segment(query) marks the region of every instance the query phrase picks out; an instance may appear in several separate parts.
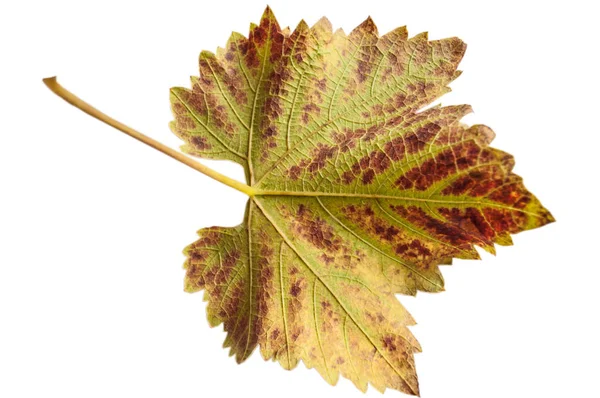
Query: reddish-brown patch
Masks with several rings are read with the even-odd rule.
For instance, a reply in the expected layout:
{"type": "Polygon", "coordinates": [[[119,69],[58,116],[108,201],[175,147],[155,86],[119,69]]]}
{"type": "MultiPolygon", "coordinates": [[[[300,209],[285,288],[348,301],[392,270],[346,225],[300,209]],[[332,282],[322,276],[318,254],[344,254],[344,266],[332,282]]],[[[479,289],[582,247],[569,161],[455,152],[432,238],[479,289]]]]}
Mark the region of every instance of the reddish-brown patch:
{"type": "Polygon", "coordinates": [[[338,144],[341,152],[346,153],[351,149],[355,148],[357,140],[365,134],[365,130],[363,129],[353,130],[346,130],[343,134],[335,132],[333,136],[334,141],[338,144]]]}
{"type": "MultiPolygon", "coordinates": [[[[420,240],[414,239],[410,243],[406,244],[405,243],[396,245],[394,250],[397,254],[401,255],[406,258],[421,259],[430,259],[432,254],[431,250],[424,246],[420,240]]],[[[431,263],[426,261],[423,263],[426,267],[431,263]]]]}
{"type": "Polygon", "coordinates": [[[188,253],[188,256],[191,262],[197,263],[201,262],[207,258],[209,254],[206,250],[195,250],[188,253]]]}
{"type": "Polygon", "coordinates": [[[339,324],[340,320],[339,315],[335,312],[331,302],[322,299],[321,304],[321,315],[323,319],[322,327],[324,331],[328,332],[332,330],[332,325],[339,324]]]}
{"type": "Polygon", "coordinates": [[[288,170],[288,174],[289,178],[293,180],[297,180],[300,176],[302,171],[302,168],[296,165],[294,165],[288,170]]]}
{"type": "Polygon", "coordinates": [[[506,183],[491,193],[488,198],[497,202],[512,206],[519,209],[523,209],[531,202],[532,198],[531,194],[527,191],[519,178],[519,181],[511,183],[506,183]]]}
{"type": "Polygon", "coordinates": [[[421,208],[414,206],[410,206],[390,205],[390,209],[414,225],[426,231],[437,239],[444,241],[463,249],[469,249],[472,243],[484,242],[488,244],[492,243],[487,240],[480,233],[468,232],[451,222],[445,222],[429,215],[421,208]]]}
{"type": "Polygon", "coordinates": [[[194,247],[209,247],[217,245],[221,240],[221,235],[219,232],[223,229],[219,227],[209,227],[211,228],[206,228],[201,231],[202,233],[200,239],[191,245],[194,247]]]}
{"type": "Polygon", "coordinates": [[[207,138],[202,136],[192,136],[190,139],[190,143],[195,149],[200,151],[204,150],[208,150],[212,147],[210,143],[207,142],[207,138]]]}
{"type": "Polygon", "coordinates": [[[362,183],[367,184],[371,183],[376,175],[385,172],[393,163],[402,160],[406,154],[412,154],[423,150],[428,143],[433,139],[441,128],[438,124],[430,123],[419,128],[414,132],[407,133],[403,136],[397,137],[388,142],[384,145],[383,150],[376,150],[363,157],[352,165],[350,170],[343,173],[341,179],[344,184],[349,184],[362,174],[362,183]]]}
{"type": "Polygon", "coordinates": [[[449,65],[448,70],[450,76],[453,75],[456,68],[463,57],[466,49],[466,45],[463,41],[456,37],[433,41],[432,40],[429,44],[432,49],[434,58],[441,58],[445,60],[444,64],[449,65]]]}
{"type": "Polygon", "coordinates": [[[275,328],[271,333],[270,337],[272,340],[276,340],[280,334],[280,332],[279,328],[275,328]]]}
{"type": "Polygon", "coordinates": [[[232,137],[236,131],[235,125],[230,121],[229,116],[226,105],[221,104],[218,98],[215,94],[210,94],[206,93],[205,97],[207,104],[208,111],[206,111],[210,113],[210,122],[216,126],[220,132],[223,132],[230,137],[232,137]]]}
{"type": "Polygon", "coordinates": [[[237,249],[227,253],[223,256],[223,260],[215,275],[214,284],[217,285],[225,284],[229,279],[232,273],[233,269],[236,269],[236,264],[240,257],[240,251],[237,249]]]}
{"type": "Polygon", "coordinates": [[[365,311],[365,314],[368,319],[370,323],[374,324],[378,323],[381,324],[385,319],[385,318],[381,312],[376,312],[378,313],[374,314],[368,311],[365,311]]]}
{"type": "Polygon", "coordinates": [[[201,115],[205,115],[207,111],[207,104],[204,96],[205,94],[199,83],[195,83],[193,86],[193,90],[191,91],[186,90],[182,96],[182,100],[187,103],[190,108],[194,110],[197,114],[201,115]]]}
{"type": "Polygon", "coordinates": [[[256,236],[255,241],[258,246],[256,264],[258,269],[257,278],[257,286],[261,287],[255,291],[251,293],[256,295],[256,317],[255,326],[257,334],[264,335],[270,327],[268,323],[268,316],[270,308],[272,308],[272,298],[276,293],[274,271],[275,257],[272,240],[269,234],[265,231],[261,229],[256,236]]]}
{"type": "Polygon", "coordinates": [[[384,69],[382,77],[385,82],[391,75],[398,76],[404,75],[407,63],[410,57],[405,50],[405,44],[408,37],[408,33],[405,27],[400,27],[388,33],[380,38],[378,42],[378,46],[385,56],[387,60],[387,68],[384,69]]]}
{"type": "Polygon", "coordinates": [[[432,158],[409,170],[395,181],[394,185],[401,189],[414,189],[423,191],[428,189],[435,183],[442,180],[459,171],[474,166],[479,163],[485,163],[493,156],[488,149],[482,149],[473,142],[464,142],[450,149],[445,150],[437,154],[432,158]]]}
{"type": "Polygon", "coordinates": [[[324,220],[316,215],[308,208],[304,204],[300,204],[295,212],[291,213],[284,209],[281,213],[290,220],[292,229],[300,236],[314,246],[325,251],[329,254],[340,251],[343,247],[343,243],[341,238],[335,234],[334,229],[324,220]]]}
{"type": "Polygon", "coordinates": [[[319,90],[323,92],[327,91],[327,81],[326,77],[315,81],[316,86],[319,90]]]}
{"type": "Polygon", "coordinates": [[[280,117],[284,111],[281,104],[281,99],[276,96],[269,96],[265,101],[263,113],[273,119],[280,117]]]}
{"type": "Polygon", "coordinates": [[[206,268],[206,264],[198,262],[194,262],[189,259],[185,262],[186,275],[186,279],[194,283],[195,286],[202,288],[205,286],[205,281],[203,277],[203,273],[205,268],[206,268]]]}
{"type": "Polygon", "coordinates": [[[270,58],[269,60],[271,64],[276,63],[281,55],[283,47],[284,36],[274,16],[268,8],[264,14],[258,26],[252,26],[248,38],[247,45],[240,46],[240,49],[245,56],[246,63],[250,69],[258,69],[260,65],[260,60],[259,51],[267,51],[266,47],[270,45],[270,58]]]}
{"type": "Polygon", "coordinates": [[[184,105],[179,102],[173,102],[172,104],[172,108],[173,112],[175,115],[188,113],[187,112],[187,108],[184,105]]]}
{"type": "Polygon", "coordinates": [[[335,258],[335,257],[327,255],[328,254],[323,253],[320,257],[322,259],[324,263],[328,265],[334,262],[335,258]]]}
{"type": "Polygon", "coordinates": [[[272,64],[276,64],[281,57],[283,51],[285,36],[281,32],[276,22],[273,24],[271,24],[270,35],[271,40],[270,47],[270,54],[269,59],[272,64]]]}
{"type": "Polygon", "coordinates": [[[431,52],[428,40],[427,33],[421,33],[411,38],[408,43],[409,50],[412,56],[410,61],[415,65],[420,65],[425,64],[431,62],[431,52]]]}
{"type": "Polygon", "coordinates": [[[331,312],[329,314],[330,317],[332,314],[332,306],[330,302],[325,300],[323,300],[322,302],[321,300],[321,305],[322,311],[327,312],[327,311],[331,312]]]}
{"type": "Polygon", "coordinates": [[[310,31],[307,25],[304,21],[301,21],[296,28],[284,45],[284,56],[286,57],[293,58],[296,64],[302,63],[305,59],[307,55],[307,51],[309,50],[310,31]]]}
{"type": "Polygon", "coordinates": [[[291,340],[295,342],[296,341],[297,341],[299,337],[303,334],[304,330],[304,328],[302,327],[297,327],[293,329],[291,333],[291,340]]]}
{"type": "Polygon", "coordinates": [[[462,209],[443,209],[439,212],[450,221],[461,226],[463,229],[470,230],[476,229],[482,235],[488,239],[493,240],[506,233],[515,233],[522,230],[527,221],[527,216],[523,213],[517,210],[490,208],[478,209],[472,208],[462,209]]]}
{"type": "MultiPolygon", "coordinates": [[[[312,153],[312,157],[305,167],[310,173],[314,173],[321,169],[325,167],[327,160],[333,158],[337,151],[337,147],[333,146],[326,145],[319,143],[316,148],[313,149],[312,153]]],[[[303,164],[301,162],[300,166],[303,164]]]]}
{"type": "Polygon", "coordinates": [[[228,292],[228,296],[224,299],[219,312],[219,315],[222,320],[225,320],[225,330],[230,330],[234,319],[240,309],[241,304],[242,305],[243,301],[242,297],[246,294],[246,280],[241,280],[236,283],[232,289],[228,292]]]}
{"type": "Polygon", "coordinates": [[[342,212],[348,220],[358,225],[360,229],[386,243],[393,249],[395,253],[412,262],[418,266],[422,266],[426,268],[440,256],[450,256],[458,254],[455,248],[441,247],[435,254],[418,239],[409,236],[401,230],[384,219],[375,216],[375,213],[370,206],[358,206],[350,205],[342,208],[342,212]]]}
{"type": "Polygon", "coordinates": [[[398,117],[388,119],[385,123],[374,124],[366,129],[362,128],[354,130],[347,129],[342,133],[334,132],[332,135],[333,140],[335,141],[341,152],[345,153],[356,147],[357,142],[361,139],[366,142],[368,142],[380,135],[389,131],[389,129],[399,124],[403,119],[398,117]]]}
{"type": "Polygon", "coordinates": [[[249,69],[258,69],[260,64],[257,45],[261,40],[264,41],[264,30],[258,27],[250,32],[248,41],[239,47],[245,56],[245,63],[249,69]]]}
{"type": "Polygon", "coordinates": [[[377,59],[381,54],[377,48],[376,45],[378,38],[377,28],[371,18],[367,18],[364,22],[354,29],[350,34],[348,38],[351,43],[361,46],[358,52],[357,68],[355,72],[358,82],[362,83],[368,79],[377,59]]]}
{"type": "Polygon", "coordinates": [[[375,171],[372,169],[367,169],[363,174],[362,179],[362,183],[365,185],[370,184],[374,179],[375,175],[375,171]]]}
{"type": "Polygon", "coordinates": [[[202,52],[199,61],[201,75],[205,80],[217,79],[221,82],[220,86],[224,86],[230,95],[238,105],[245,105],[248,99],[246,93],[247,91],[244,85],[244,78],[238,70],[237,68],[230,67],[226,70],[221,63],[219,63],[213,54],[206,52],[202,52]]]}
{"type": "Polygon", "coordinates": [[[310,117],[311,115],[316,116],[318,116],[320,112],[320,108],[315,104],[314,103],[310,103],[305,105],[302,107],[303,112],[301,118],[302,123],[305,125],[309,123],[310,121],[310,117]]]}
{"type": "Polygon", "coordinates": [[[392,352],[396,351],[398,347],[397,348],[396,340],[395,336],[391,335],[387,335],[382,338],[383,347],[387,350],[391,352],[392,352]]]}
{"type": "Polygon", "coordinates": [[[483,210],[486,219],[494,230],[499,232],[502,231],[506,231],[510,233],[515,233],[522,230],[527,221],[527,217],[526,214],[519,211],[511,211],[507,209],[488,208],[483,210]]]}
{"type": "Polygon", "coordinates": [[[305,280],[303,279],[299,279],[295,281],[291,284],[290,290],[290,294],[291,296],[296,298],[300,295],[303,290],[305,284],[305,280]]]}
{"type": "Polygon", "coordinates": [[[187,131],[191,130],[195,128],[195,124],[191,117],[188,116],[183,114],[177,114],[176,117],[177,127],[182,130],[187,130],[187,131]]]}

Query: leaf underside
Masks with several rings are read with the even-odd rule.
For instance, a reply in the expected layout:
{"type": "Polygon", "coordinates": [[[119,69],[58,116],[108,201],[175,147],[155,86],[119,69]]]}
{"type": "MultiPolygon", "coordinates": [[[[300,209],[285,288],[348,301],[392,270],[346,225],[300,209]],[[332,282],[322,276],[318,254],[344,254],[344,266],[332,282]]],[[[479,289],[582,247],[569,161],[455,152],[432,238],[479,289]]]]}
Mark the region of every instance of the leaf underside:
{"type": "Polygon", "coordinates": [[[413,356],[421,348],[407,327],[415,322],[393,295],[443,291],[444,282],[438,266],[451,263],[452,258],[477,259],[476,245],[494,253],[494,244],[511,245],[510,234],[552,223],[553,217],[524,186],[521,178],[513,173],[513,156],[488,146],[495,135],[486,125],[466,126],[459,121],[472,110],[468,105],[423,108],[450,90],[447,85],[461,74],[456,69],[467,46],[457,38],[429,41],[426,32],[410,38],[403,26],[380,37],[370,17],[348,35],[341,30],[334,31],[325,17],[310,28],[303,20],[293,32],[280,28],[269,7],[258,25],[251,24],[249,38],[233,32],[225,48],[199,54],[200,78],[192,78],[192,89],[172,88],[173,132],[186,142],[181,150],[202,158],[234,160],[244,167],[247,184],[266,193],[249,198],[243,223],[235,228],[213,227],[199,230],[200,239],[187,247],[185,291],[205,291],[209,323],[213,326],[223,323],[227,336],[224,344],[241,363],[259,346],[263,358],[277,360],[285,369],[293,369],[300,360],[314,368],[332,385],[343,375],[364,391],[369,383],[382,392],[387,387],[418,396],[419,391],[413,356]]]}

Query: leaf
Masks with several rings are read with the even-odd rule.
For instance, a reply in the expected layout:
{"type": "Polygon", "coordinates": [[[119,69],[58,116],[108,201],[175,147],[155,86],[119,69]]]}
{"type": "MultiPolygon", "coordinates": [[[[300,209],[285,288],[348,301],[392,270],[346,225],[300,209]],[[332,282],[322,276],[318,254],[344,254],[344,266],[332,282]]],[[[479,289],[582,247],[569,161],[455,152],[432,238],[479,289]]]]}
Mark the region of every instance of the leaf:
{"type": "Polygon", "coordinates": [[[222,323],[227,334],[225,344],[241,363],[259,346],[263,358],[277,360],[285,369],[293,369],[300,360],[314,368],[330,383],[335,385],[340,374],[365,391],[369,382],[380,391],[388,387],[410,394],[419,394],[413,356],[421,348],[407,327],[415,323],[393,294],[442,291],[444,283],[438,265],[451,263],[451,258],[478,259],[475,244],[493,253],[495,244],[511,245],[510,234],[552,223],[553,217],[524,186],[521,178],[513,173],[513,156],[488,146],[495,135],[486,125],[466,126],[459,121],[472,110],[468,105],[423,108],[450,90],[447,85],[461,74],[456,69],[465,52],[465,44],[457,38],[429,41],[425,32],[409,39],[404,26],[380,37],[370,17],[348,35],[341,30],[334,31],[325,17],[310,28],[303,20],[293,32],[280,28],[269,7],[258,25],[251,25],[248,38],[234,32],[223,50],[200,53],[200,78],[192,78],[192,89],[172,88],[171,97],[173,114],[172,130],[185,141],[182,151],[205,158],[234,160],[244,167],[247,183],[256,191],[249,199],[243,223],[235,228],[212,227],[199,230],[200,239],[187,247],[185,290],[191,292],[205,290],[209,322],[213,327],[222,323]]]}

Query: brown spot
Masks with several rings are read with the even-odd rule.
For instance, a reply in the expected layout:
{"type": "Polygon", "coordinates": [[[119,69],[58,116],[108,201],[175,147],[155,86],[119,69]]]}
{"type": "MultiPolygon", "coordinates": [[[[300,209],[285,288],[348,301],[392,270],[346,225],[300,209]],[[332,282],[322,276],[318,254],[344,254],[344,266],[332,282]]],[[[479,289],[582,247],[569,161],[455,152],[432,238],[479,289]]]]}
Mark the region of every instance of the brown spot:
{"type": "MultiPolygon", "coordinates": [[[[240,306],[242,302],[242,297],[245,293],[245,287],[246,281],[240,280],[234,287],[231,291],[229,296],[223,302],[223,306],[222,310],[233,320],[234,315],[238,313],[240,306]]],[[[229,327],[227,321],[225,330],[230,330],[230,325],[229,327]]]]}
{"type": "Polygon", "coordinates": [[[483,210],[486,219],[490,224],[493,230],[500,232],[505,232],[514,233],[518,232],[522,229],[521,225],[525,225],[527,218],[524,213],[517,211],[511,211],[507,209],[497,209],[489,208],[483,210]]]}
{"type": "Polygon", "coordinates": [[[273,119],[275,119],[283,115],[283,109],[281,103],[281,98],[274,96],[269,96],[265,101],[264,109],[263,113],[273,119]]]}
{"type": "Polygon", "coordinates": [[[356,76],[359,82],[362,83],[367,80],[378,58],[381,54],[376,45],[378,38],[377,28],[371,18],[369,18],[351,32],[348,38],[352,43],[361,44],[361,46],[357,54],[358,59],[357,63],[356,76]]]}
{"type": "Polygon", "coordinates": [[[342,240],[335,234],[333,229],[326,221],[319,217],[314,215],[311,210],[301,203],[296,212],[295,216],[287,215],[291,219],[292,227],[297,233],[317,248],[326,250],[328,253],[337,252],[342,248],[342,240]]]}
{"type": "Polygon", "coordinates": [[[294,329],[296,330],[292,331],[291,336],[292,341],[296,341],[302,333],[302,330],[300,329],[294,329]]]}
{"type": "Polygon", "coordinates": [[[318,116],[320,112],[320,108],[315,104],[314,103],[310,103],[302,107],[303,113],[301,117],[301,120],[304,125],[308,124],[310,120],[310,115],[318,116]]]}
{"type": "Polygon", "coordinates": [[[397,348],[394,336],[389,335],[385,336],[384,336],[382,340],[384,348],[389,351],[393,352],[397,350],[397,348]]]}
{"type": "Polygon", "coordinates": [[[402,176],[397,179],[394,184],[401,189],[413,189],[425,191],[435,183],[444,179],[460,170],[474,166],[479,162],[484,160],[481,155],[486,156],[480,148],[473,143],[468,142],[460,144],[453,148],[445,150],[437,154],[434,158],[427,160],[411,169],[402,176]]]}
{"type": "Polygon", "coordinates": [[[355,180],[355,174],[350,171],[346,171],[342,174],[341,179],[341,181],[345,184],[347,185],[351,183],[355,180]]]}
{"type": "Polygon", "coordinates": [[[363,173],[362,181],[363,185],[365,185],[370,184],[373,180],[375,176],[375,172],[373,169],[369,169],[363,173]]]}
{"type": "Polygon", "coordinates": [[[197,136],[193,136],[190,138],[190,142],[194,147],[195,149],[200,151],[204,150],[208,150],[211,149],[211,145],[207,141],[206,137],[197,136]]]}
{"type": "Polygon", "coordinates": [[[288,174],[289,178],[293,180],[297,180],[299,178],[302,171],[302,170],[299,166],[295,165],[288,170],[288,174]]]}
{"type": "MultiPolygon", "coordinates": [[[[327,160],[333,158],[333,157],[337,151],[337,146],[332,146],[326,145],[319,143],[316,148],[313,149],[312,154],[312,158],[307,161],[304,159],[298,164],[291,167],[305,168],[309,173],[314,173],[321,169],[325,167],[327,160]]],[[[299,173],[296,171],[292,172],[291,169],[288,171],[291,175],[299,173]]]]}
{"type": "Polygon", "coordinates": [[[176,117],[177,127],[182,130],[191,130],[195,128],[195,124],[191,118],[185,115],[179,114],[176,117]]]}
{"type": "Polygon", "coordinates": [[[328,265],[334,262],[335,258],[324,253],[319,257],[322,259],[324,263],[328,265]]]}
{"type": "Polygon", "coordinates": [[[185,266],[186,270],[186,278],[194,282],[196,286],[201,288],[204,287],[205,283],[203,276],[203,272],[206,266],[205,264],[193,262],[187,259],[185,266]]]}
{"type": "Polygon", "coordinates": [[[378,46],[385,55],[389,66],[384,72],[384,75],[404,75],[405,71],[405,67],[410,57],[405,50],[406,41],[408,37],[408,33],[405,27],[400,27],[388,33],[380,38],[378,42],[378,46]]]}
{"type": "Polygon", "coordinates": [[[324,92],[327,90],[327,79],[325,78],[323,78],[316,81],[316,85],[318,89],[324,92]]]}
{"type": "Polygon", "coordinates": [[[247,96],[243,78],[239,71],[233,68],[225,70],[223,65],[216,59],[215,55],[204,50],[200,55],[199,64],[200,68],[201,80],[204,82],[210,82],[209,85],[214,85],[213,80],[218,79],[221,83],[220,85],[225,86],[226,90],[238,105],[246,105],[247,101],[247,96]]]}
{"type": "Polygon", "coordinates": [[[277,328],[276,328],[271,332],[271,336],[270,336],[272,340],[276,340],[280,333],[280,330],[277,328]]]}
{"type": "Polygon", "coordinates": [[[206,228],[201,231],[202,232],[201,236],[199,240],[192,245],[195,247],[208,247],[217,245],[221,239],[221,234],[217,231],[221,231],[222,229],[218,227],[213,227],[209,228],[206,228]]]}
{"type": "MultiPolygon", "coordinates": [[[[374,176],[384,172],[395,162],[402,160],[407,153],[410,154],[423,150],[427,144],[437,133],[441,128],[436,124],[430,123],[421,127],[414,132],[393,139],[385,144],[382,150],[376,150],[365,156],[351,166],[351,170],[344,172],[341,177],[342,182],[349,185],[358,176],[363,174],[362,179],[363,184],[368,184],[373,181],[374,176]]],[[[399,120],[392,123],[399,123],[399,120]]]]}
{"type": "Polygon", "coordinates": [[[521,209],[531,202],[531,195],[525,188],[521,181],[513,183],[507,183],[494,191],[489,195],[489,199],[521,209]]]}
{"type": "Polygon", "coordinates": [[[449,222],[444,222],[427,214],[423,209],[415,206],[410,206],[390,205],[390,209],[414,225],[423,229],[436,238],[450,243],[465,250],[470,248],[472,243],[483,242],[487,244],[491,243],[478,233],[474,233],[466,231],[453,223],[449,222]]]}
{"type": "Polygon", "coordinates": [[[377,136],[385,132],[385,127],[390,126],[396,122],[393,120],[389,120],[386,124],[374,125],[366,129],[346,130],[342,133],[334,132],[332,136],[338,147],[341,152],[345,153],[352,149],[354,149],[358,140],[369,141],[373,139],[377,136]]]}
{"type": "Polygon", "coordinates": [[[341,209],[346,219],[357,225],[363,231],[378,238],[378,240],[389,245],[390,249],[393,249],[395,253],[411,261],[415,266],[427,268],[441,256],[451,256],[457,253],[457,249],[443,246],[438,248],[435,253],[421,241],[412,237],[390,223],[384,218],[376,217],[374,212],[370,206],[358,206],[350,205],[341,209]]]}
{"type": "Polygon", "coordinates": [[[235,266],[240,257],[240,251],[236,249],[224,255],[223,260],[221,266],[216,273],[214,283],[217,285],[223,284],[228,281],[235,266]]]}
{"type": "Polygon", "coordinates": [[[299,279],[295,281],[294,281],[291,286],[290,291],[291,296],[296,297],[298,297],[302,291],[303,289],[303,285],[304,279],[299,279]]]}
{"type": "Polygon", "coordinates": [[[191,262],[201,262],[204,260],[208,257],[208,252],[204,250],[196,250],[189,253],[188,252],[188,256],[191,262]]]}
{"type": "Polygon", "coordinates": [[[207,111],[207,104],[204,97],[204,92],[198,83],[193,85],[193,91],[187,91],[186,89],[183,99],[189,106],[192,109],[199,115],[205,115],[207,111]]]}
{"type": "Polygon", "coordinates": [[[489,239],[493,239],[496,234],[489,223],[485,218],[483,214],[478,209],[472,208],[467,208],[465,211],[465,215],[473,224],[482,235],[489,239]]]}
{"type": "Polygon", "coordinates": [[[466,44],[461,40],[455,37],[447,38],[447,39],[432,41],[430,43],[434,56],[444,59],[444,63],[449,65],[449,69],[448,72],[452,71],[453,73],[464,54],[466,49],[466,44]]]}
{"type": "Polygon", "coordinates": [[[268,319],[268,315],[272,306],[272,297],[276,294],[277,290],[275,286],[274,269],[273,264],[276,263],[272,239],[270,235],[262,229],[256,231],[256,238],[252,240],[259,246],[256,252],[257,258],[255,265],[258,271],[256,275],[257,283],[261,288],[251,294],[256,294],[256,311],[254,325],[256,334],[261,335],[265,335],[270,327],[268,319]]]}

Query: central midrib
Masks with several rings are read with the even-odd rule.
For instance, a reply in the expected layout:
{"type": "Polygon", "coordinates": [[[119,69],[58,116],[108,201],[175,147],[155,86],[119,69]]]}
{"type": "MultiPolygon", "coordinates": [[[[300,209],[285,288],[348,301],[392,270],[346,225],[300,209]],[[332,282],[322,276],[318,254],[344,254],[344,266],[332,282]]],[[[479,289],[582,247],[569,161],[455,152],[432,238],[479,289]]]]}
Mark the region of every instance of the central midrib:
{"type": "Polygon", "coordinates": [[[486,206],[507,209],[507,210],[516,211],[539,218],[544,218],[541,215],[511,206],[501,204],[496,202],[484,200],[474,201],[476,200],[444,199],[439,199],[412,197],[406,197],[389,195],[356,193],[342,193],[299,191],[282,191],[256,190],[253,196],[283,196],[306,197],[327,197],[350,198],[381,199],[393,200],[405,202],[411,202],[434,203],[448,205],[467,205],[486,206]]]}

